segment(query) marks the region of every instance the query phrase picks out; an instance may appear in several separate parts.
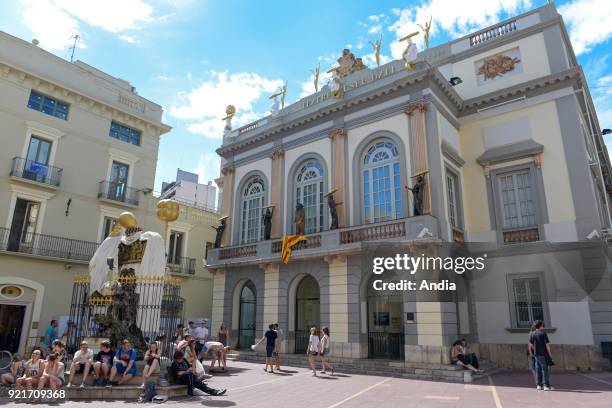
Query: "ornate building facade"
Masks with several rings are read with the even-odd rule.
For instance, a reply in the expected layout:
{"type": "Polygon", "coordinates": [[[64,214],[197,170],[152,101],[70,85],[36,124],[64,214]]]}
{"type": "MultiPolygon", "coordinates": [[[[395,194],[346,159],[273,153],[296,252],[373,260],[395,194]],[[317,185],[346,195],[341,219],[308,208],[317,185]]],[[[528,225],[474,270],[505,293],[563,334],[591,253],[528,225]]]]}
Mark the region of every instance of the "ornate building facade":
{"type": "Polygon", "coordinates": [[[601,352],[612,342],[612,287],[606,240],[591,239],[606,236],[610,227],[610,163],[582,68],[578,65],[562,19],[551,4],[467,36],[420,52],[411,71],[399,60],[371,69],[358,69],[341,78],[342,92],[333,94],[329,86],[265,118],[228,133],[218,151],[223,163],[219,180],[221,215],[227,217],[221,248],[209,250],[206,262],[214,271],[213,324],[228,323],[238,348],[248,347],[270,323],[279,322],[285,332],[284,351],[304,353],[309,327],[330,326],[335,357],[347,359],[384,357],[414,363],[448,363],[451,343],[464,336],[479,348],[481,356],[503,366],[526,366],[525,347],[530,323],[537,318],[546,321],[552,342],[564,351],[556,353],[557,363],[569,368],[602,366],[601,352]],[[469,283],[462,298],[421,301],[404,292],[374,291],[372,271],[358,258],[370,244],[391,243],[408,247],[425,239],[429,242],[478,244],[489,252],[487,276],[469,283]],[[280,263],[281,237],[295,233],[294,216],[297,203],[304,206],[306,240],[296,246],[289,264],[280,263]],[[335,189],[339,229],[330,229],[331,215],[324,195],[335,189]],[[273,205],[271,240],[263,240],[263,208],[273,205]]]}

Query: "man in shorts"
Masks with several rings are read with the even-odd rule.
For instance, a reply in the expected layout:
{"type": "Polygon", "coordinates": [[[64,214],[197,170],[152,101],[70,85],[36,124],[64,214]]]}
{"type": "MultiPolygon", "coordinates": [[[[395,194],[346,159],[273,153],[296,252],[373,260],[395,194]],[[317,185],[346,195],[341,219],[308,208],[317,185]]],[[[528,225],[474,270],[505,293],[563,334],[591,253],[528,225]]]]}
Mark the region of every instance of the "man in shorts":
{"type": "Polygon", "coordinates": [[[217,360],[219,361],[219,365],[224,372],[226,370],[225,353],[227,349],[221,342],[215,341],[207,341],[204,345],[203,352],[207,355],[211,357],[211,363],[209,371],[212,371],[214,367],[217,360]]]}
{"type": "Polygon", "coordinates": [[[83,375],[81,384],[79,388],[85,388],[85,383],[88,375],[93,366],[93,353],[88,347],[87,341],[82,341],[80,349],[75,354],[70,367],[70,371],[69,380],[66,387],[71,387],[73,379],[75,374],[81,374],[83,375]]]}
{"type": "Polygon", "coordinates": [[[129,381],[132,377],[136,375],[136,367],[135,363],[136,359],[136,354],[135,350],[131,348],[130,341],[126,339],[122,341],[122,345],[117,351],[114,358],[114,364],[109,379],[110,383],[106,386],[110,388],[113,385],[121,385],[129,381]],[[118,373],[121,377],[119,381],[113,381],[118,373]]]}
{"type": "Polygon", "coordinates": [[[252,346],[252,349],[255,349],[258,345],[264,341],[266,341],[266,363],[264,371],[268,372],[267,368],[269,364],[270,368],[270,373],[274,373],[273,364],[273,355],[276,350],[278,334],[274,329],[274,324],[270,324],[268,329],[264,335],[256,344],[252,346]]]}
{"type": "Polygon", "coordinates": [[[114,353],[110,347],[110,341],[106,340],[100,344],[100,350],[97,354],[95,358],[94,369],[94,377],[93,386],[107,385],[109,381],[109,377],[113,364],[114,353]],[[100,378],[104,377],[103,383],[100,383],[100,378]]]}

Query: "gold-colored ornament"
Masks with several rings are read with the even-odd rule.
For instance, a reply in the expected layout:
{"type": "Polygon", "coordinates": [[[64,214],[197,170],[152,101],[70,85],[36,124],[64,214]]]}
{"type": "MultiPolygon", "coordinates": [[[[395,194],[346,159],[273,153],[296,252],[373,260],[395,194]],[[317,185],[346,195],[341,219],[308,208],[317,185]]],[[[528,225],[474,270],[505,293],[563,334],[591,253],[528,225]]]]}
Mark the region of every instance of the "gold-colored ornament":
{"type": "Polygon", "coordinates": [[[381,33],[380,39],[375,42],[373,42],[369,41],[372,46],[374,47],[374,50],[375,60],[378,68],[380,65],[380,53],[382,42],[382,35],[381,33]]]}
{"type": "Polygon", "coordinates": [[[118,219],[119,224],[125,229],[132,228],[136,228],[138,225],[137,221],[133,213],[129,212],[124,212],[122,213],[121,213],[118,219]]]}
{"type": "Polygon", "coordinates": [[[178,219],[180,212],[180,208],[179,204],[175,201],[170,199],[162,199],[157,204],[157,218],[165,222],[164,231],[164,240],[168,235],[169,222],[172,222],[178,219]]]}
{"type": "Polygon", "coordinates": [[[337,61],[339,65],[336,70],[340,78],[343,78],[353,73],[367,68],[363,62],[361,58],[356,58],[352,52],[348,49],[344,49],[341,57],[337,61]]]}
{"type": "Polygon", "coordinates": [[[279,96],[281,97],[281,109],[283,109],[285,105],[285,98],[287,90],[287,84],[285,83],[280,89],[278,92],[270,96],[269,99],[273,99],[279,96]]]}
{"type": "Polygon", "coordinates": [[[221,120],[227,120],[225,119],[231,118],[235,115],[236,111],[236,109],[234,105],[227,105],[225,113],[226,113],[226,117],[221,120]]]}
{"type": "Polygon", "coordinates": [[[430,47],[430,31],[432,24],[432,20],[433,16],[430,16],[430,19],[428,23],[426,22],[424,26],[419,25],[421,24],[416,24],[423,30],[424,34],[424,37],[425,45],[427,49],[430,47]]]}
{"type": "Polygon", "coordinates": [[[315,92],[318,92],[319,88],[318,83],[319,83],[320,69],[320,62],[319,62],[316,68],[316,69],[311,71],[314,76],[313,83],[314,81],[315,92]]]}
{"type": "Polygon", "coordinates": [[[486,59],[483,64],[479,69],[478,74],[484,75],[486,81],[488,79],[493,79],[506,73],[514,70],[516,64],[520,62],[520,59],[511,57],[504,55],[499,55],[486,59]]]}

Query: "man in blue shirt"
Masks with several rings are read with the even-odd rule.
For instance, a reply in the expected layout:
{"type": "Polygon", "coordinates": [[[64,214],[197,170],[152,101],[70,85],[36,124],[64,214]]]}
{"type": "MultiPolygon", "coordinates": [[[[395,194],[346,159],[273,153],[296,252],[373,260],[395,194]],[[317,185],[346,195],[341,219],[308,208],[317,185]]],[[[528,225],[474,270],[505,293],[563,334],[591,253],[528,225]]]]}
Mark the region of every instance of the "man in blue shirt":
{"type": "Polygon", "coordinates": [[[537,381],[537,389],[548,391],[554,388],[550,386],[549,375],[549,366],[552,361],[552,358],[549,339],[544,329],[544,323],[540,320],[535,320],[534,325],[535,331],[530,335],[529,345],[533,351],[533,354],[535,358],[535,365],[537,381]]]}
{"type": "Polygon", "coordinates": [[[266,342],[266,365],[264,369],[267,373],[268,364],[270,367],[270,372],[274,374],[273,365],[273,354],[276,350],[277,346],[277,339],[278,335],[274,328],[274,324],[270,324],[268,329],[265,333],[263,337],[252,347],[254,349],[261,343],[265,340],[266,342]]]}
{"type": "Polygon", "coordinates": [[[126,339],[122,341],[122,346],[117,351],[114,358],[114,364],[109,379],[110,383],[106,386],[110,388],[113,385],[120,385],[129,381],[132,377],[136,375],[136,367],[135,363],[136,359],[136,351],[132,349],[129,340],[126,339]],[[121,379],[117,382],[113,381],[117,374],[121,375],[121,379]]]}
{"type": "Polygon", "coordinates": [[[57,320],[51,320],[49,327],[46,330],[43,341],[43,345],[45,346],[45,352],[46,350],[51,348],[52,343],[58,338],[58,335],[57,330],[58,324],[57,320]]]}

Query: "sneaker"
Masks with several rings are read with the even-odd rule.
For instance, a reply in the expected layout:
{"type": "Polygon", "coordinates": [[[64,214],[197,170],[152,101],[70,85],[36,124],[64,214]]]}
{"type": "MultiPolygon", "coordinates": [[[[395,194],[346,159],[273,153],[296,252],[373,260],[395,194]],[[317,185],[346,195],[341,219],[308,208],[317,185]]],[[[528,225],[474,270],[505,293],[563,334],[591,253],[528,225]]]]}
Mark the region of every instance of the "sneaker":
{"type": "Polygon", "coordinates": [[[317,376],[316,372],[317,371],[313,370],[313,376],[317,376]]]}
{"type": "Polygon", "coordinates": [[[141,389],[145,387],[145,384],[141,384],[138,388],[142,388],[141,389]]]}
{"type": "Polygon", "coordinates": [[[543,387],[539,385],[535,388],[538,390],[543,390],[543,387]]]}
{"type": "Polygon", "coordinates": [[[214,395],[217,396],[221,396],[225,394],[227,390],[225,389],[218,389],[215,393],[214,395]]]}
{"type": "Polygon", "coordinates": [[[93,381],[92,386],[97,387],[95,386],[100,386],[100,383],[98,378],[95,378],[93,381]]]}
{"type": "Polygon", "coordinates": [[[267,369],[267,368],[262,369],[265,371],[263,372],[267,372],[266,373],[268,372],[267,369]]]}
{"type": "Polygon", "coordinates": [[[112,388],[112,384],[109,382],[104,386],[107,388],[112,388]]]}
{"type": "Polygon", "coordinates": [[[544,391],[550,391],[554,390],[554,387],[550,386],[544,386],[544,391]]]}
{"type": "Polygon", "coordinates": [[[68,382],[65,387],[67,388],[71,388],[72,386],[71,382],[68,382]]]}
{"type": "Polygon", "coordinates": [[[85,383],[81,383],[79,387],[79,388],[83,389],[86,388],[86,387],[85,383]]]}
{"type": "Polygon", "coordinates": [[[334,376],[334,368],[332,368],[331,373],[332,376],[334,376]]]}
{"type": "Polygon", "coordinates": [[[107,386],[109,385],[109,381],[108,379],[104,379],[102,383],[103,386],[107,386]]]}
{"type": "Polygon", "coordinates": [[[270,373],[274,373],[274,370],[270,370],[270,373]]]}

